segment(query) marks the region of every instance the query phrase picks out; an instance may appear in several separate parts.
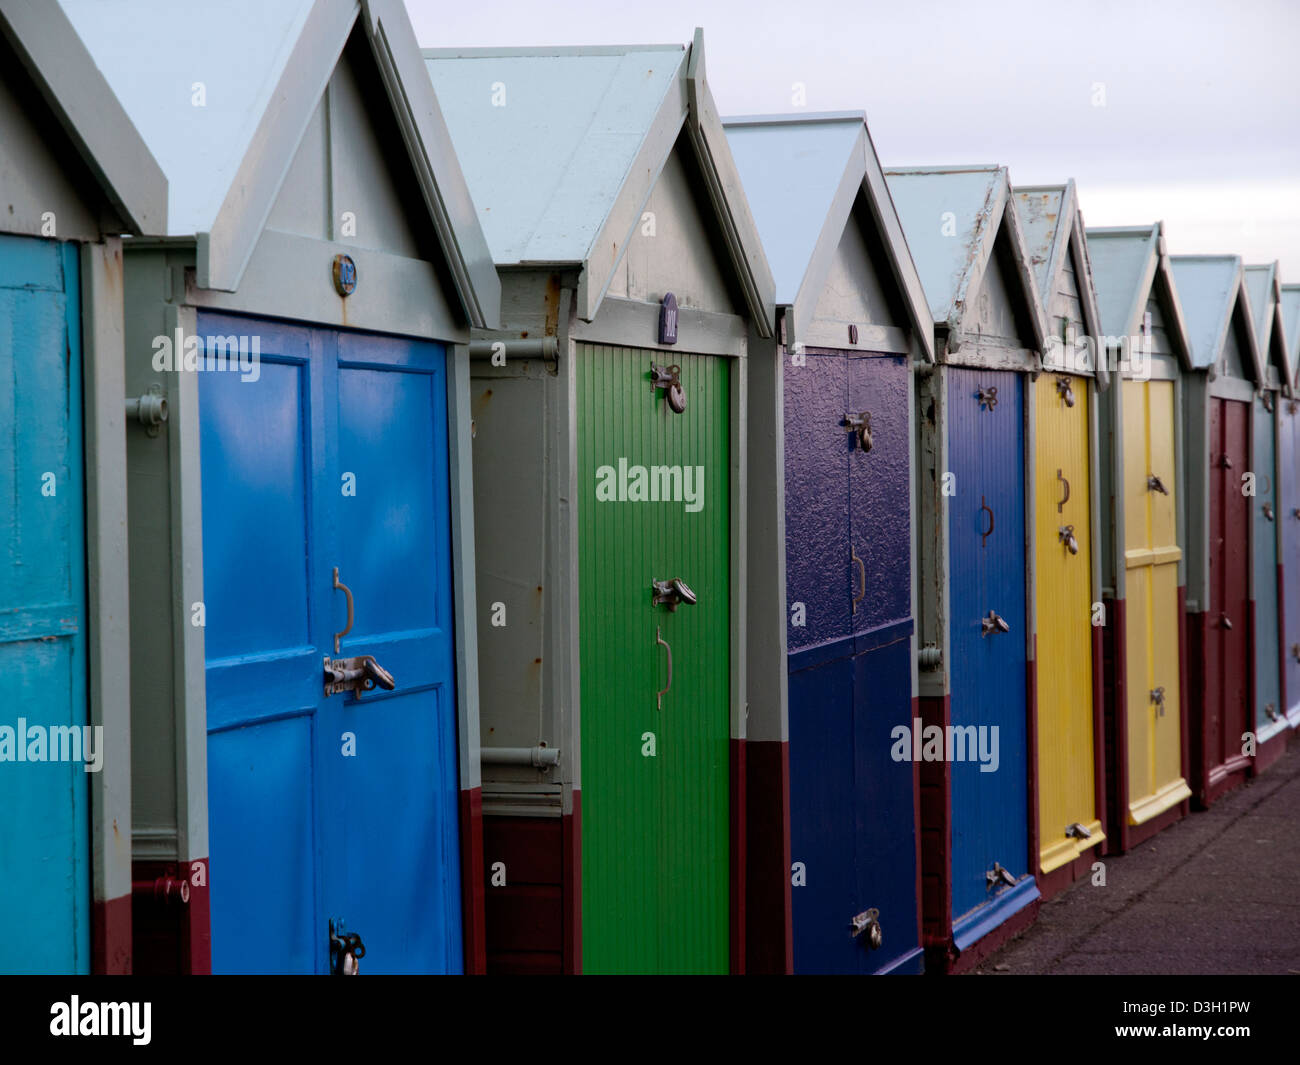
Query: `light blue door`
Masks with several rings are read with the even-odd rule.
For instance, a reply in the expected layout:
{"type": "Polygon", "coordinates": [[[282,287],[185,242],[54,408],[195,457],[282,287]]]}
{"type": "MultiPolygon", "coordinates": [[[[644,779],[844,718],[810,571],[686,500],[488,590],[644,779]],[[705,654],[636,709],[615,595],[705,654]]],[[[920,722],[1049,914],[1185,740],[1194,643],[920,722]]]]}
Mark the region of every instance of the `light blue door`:
{"type": "Polygon", "coordinates": [[[1253,535],[1254,539],[1253,594],[1255,617],[1255,652],[1256,700],[1253,728],[1262,740],[1284,728],[1285,710],[1281,696],[1280,607],[1277,576],[1278,556],[1276,422],[1272,401],[1266,407],[1262,397],[1256,397],[1253,419],[1254,439],[1253,465],[1256,476],[1256,493],[1253,503],[1253,535]]]}
{"type": "Polygon", "coordinates": [[[262,359],[256,381],[211,369],[200,380],[203,488],[213,969],[217,972],[324,972],[329,970],[329,924],[337,920],[364,942],[363,973],[455,972],[461,969],[456,717],[451,586],[445,351],[439,345],[201,314],[199,336],[257,337],[262,359]],[[326,695],[324,660],[367,656],[394,677],[394,689],[326,695]]]}
{"type": "Polygon", "coordinates": [[[85,761],[50,760],[57,742],[59,755],[74,754],[68,729],[86,726],[85,589],[80,325],[77,250],[75,245],[0,235],[0,677],[0,887],[0,973],[85,972],[90,968],[88,784],[85,761]]]}

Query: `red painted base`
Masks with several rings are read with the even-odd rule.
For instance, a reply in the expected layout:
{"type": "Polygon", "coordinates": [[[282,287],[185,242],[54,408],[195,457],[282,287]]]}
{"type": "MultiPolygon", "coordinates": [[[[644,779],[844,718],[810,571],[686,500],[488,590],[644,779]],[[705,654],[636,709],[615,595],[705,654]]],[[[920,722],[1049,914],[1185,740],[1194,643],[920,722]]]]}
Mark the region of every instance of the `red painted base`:
{"type": "Polygon", "coordinates": [[[182,866],[175,862],[141,861],[133,863],[132,923],[133,937],[133,971],[137,974],[168,975],[208,975],[211,971],[211,942],[208,883],[210,875],[210,863],[205,857],[182,866]],[[183,878],[189,882],[188,902],[182,901],[178,885],[183,878]],[[160,887],[159,881],[171,881],[171,891],[160,887]]]}
{"type": "Polygon", "coordinates": [[[744,740],[732,737],[730,741],[730,772],[731,794],[730,811],[730,889],[731,907],[730,930],[730,973],[737,975],[746,972],[746,892],[747,828],[746,745],[744,740]]]}
{"type": "MultiPolygon", "coordinates": [[[[948,815],[951,799],[950,763],[946,761],[923,761],[918,763],[920,804],[920,854],[922,929],[922,945],[926,948],[927,962],[932,951],[941,959],[950,948],[952,900],[949,870],[951,866],[951,823],[948,815]]],[[[950,712],[950,699],[946,696],[918,699],[918,711],[924,728],[934,725],[946,728],[950,712]]]]}
{"type": "Polygon", "coordinates": [[[1257,776],[1265,771],[1282,757],[1289,745],[1290,737],[1294,735],[1293,730],[1283,729],[1258,746],[1252,767],[1252,775],[1257,776]]]}
{"type": "Polygon", "coordinates": [[[461,863],[462,928],[465,973],[475,975],[486,973],[486,959],[483,867],[482,804],[480,788],[461,790],[459,797],[459,816],[461,863]]]}
{"type": "Polygon", "coordinates": [[[1142,844],[1166,828],[1187,816],[1190,812],[1190,801],[1186,800],[1139,825],[1127,826],[1127,845],[1125,850],[1130,850],[1142,844]]]}
{"type": "Polygon", "coordinates": [[[747,877],[746,968],[749,973],[781,975],[792,973],[791,867],[789,795],[789,743],[748,741],[746,745],[747,795],[747,877]]]}
{"type": "Polygon", "coordinates": [[[1036,900],[1012,916],[959,954],[951,942],[926,948],[926,975],[957,975],[969,972],[1032,925],[1037,919],[1041,904],[1040,900],[1036,900]]]}
{"type": "Polygon", "coordinates": [[[92,973],[96,975],[119,975],[130,974],[132,970],[132,897],[128,894],[109,900],[95,900],[92,918],[92,973]]]}
{"type": "Polygon", "coordinates": [[[482,819],[482,882],[484,886],[485,944],[485,970],[492,974],[558,974],[564,971],[563,825],[559,818],[487,817],[482,819]]]}
{"type": "Polygon", "coordinates": [[[1078,880],[1090,877],[1093,864],[1103,856],[1104,842],[1080,855],[1070,862],[1053,870],[1049,873],[1038,872],[1036,879],[1040,894],[1040,901],[1045,902],[1055,896],[1078,880]]]}

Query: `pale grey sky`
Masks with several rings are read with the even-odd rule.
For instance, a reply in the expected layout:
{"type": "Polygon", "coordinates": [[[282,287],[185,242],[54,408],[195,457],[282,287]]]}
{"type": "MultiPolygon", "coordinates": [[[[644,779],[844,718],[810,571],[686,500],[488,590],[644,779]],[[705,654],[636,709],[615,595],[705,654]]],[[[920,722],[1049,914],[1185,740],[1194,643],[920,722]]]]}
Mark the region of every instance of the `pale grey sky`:
{"type": "Polygon", "coordinates": [[[488,0],[454,5],[443,0],[404,0],[422,47],[690,42],[695,25],[704,27],[709,81],[722,115],[807,110],[865,110],[881,160],[888,165],[995,163],[1008,165],[1014,184],[1035,184],[1076,178],[1087,225],[1144,224],[1163,217],[1173,253],[1237,253],[1250,262],[1281,261],[1284,283],[1300,277],[1300,0],[1009,0],[999,3],[976,0],[658,0],[645,4],[619,0],[488,0]],[[805,86],[806,107],[794,105],[795,82],[805,86]]]}

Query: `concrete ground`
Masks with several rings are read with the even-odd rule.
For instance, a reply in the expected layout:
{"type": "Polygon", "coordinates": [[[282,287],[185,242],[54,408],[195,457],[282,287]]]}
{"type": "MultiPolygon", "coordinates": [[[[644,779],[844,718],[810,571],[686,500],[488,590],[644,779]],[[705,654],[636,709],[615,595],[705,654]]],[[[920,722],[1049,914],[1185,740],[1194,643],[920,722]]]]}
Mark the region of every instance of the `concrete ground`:
{"type": "Polygon", "coordinates": [[[1127,854],[1104,857],[1106,886],[1093,886],[1088,878],[1079,881],[1042,906],[1038,922],[977,968],[983,974],[1300,974],[1300,743],[1293,742],[1288,753],[1258,778],[1217,802],[1209,811],[1194,813],[1127,854]]]}

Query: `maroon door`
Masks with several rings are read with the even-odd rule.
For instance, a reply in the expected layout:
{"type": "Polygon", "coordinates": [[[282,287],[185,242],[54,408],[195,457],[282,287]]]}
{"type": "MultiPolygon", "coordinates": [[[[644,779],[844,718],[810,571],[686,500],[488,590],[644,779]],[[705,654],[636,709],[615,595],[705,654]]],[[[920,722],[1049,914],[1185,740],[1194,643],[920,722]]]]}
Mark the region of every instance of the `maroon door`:
{"type": "Polygon", "coordinates": [[[1249,594],[1249,556],[1251,540],[1251,498],[1244,494],[1242,475],[1250,469],[1249,430],[1250,404],[1211,397],[1209,450],[1210,478],[1209,604],[1205,624],[1205,700],[1202,739],[1203,760],[1200,768],[1205,801],[1211,801],[1234,783],[1234,776],[1249,767],[1250,758],[1243,754],[1243,734],[1248,731],[1249,667],[1253,659],[1249,594]]]}

